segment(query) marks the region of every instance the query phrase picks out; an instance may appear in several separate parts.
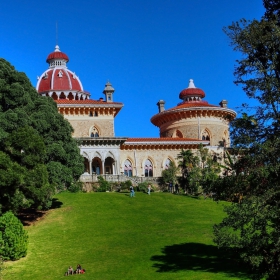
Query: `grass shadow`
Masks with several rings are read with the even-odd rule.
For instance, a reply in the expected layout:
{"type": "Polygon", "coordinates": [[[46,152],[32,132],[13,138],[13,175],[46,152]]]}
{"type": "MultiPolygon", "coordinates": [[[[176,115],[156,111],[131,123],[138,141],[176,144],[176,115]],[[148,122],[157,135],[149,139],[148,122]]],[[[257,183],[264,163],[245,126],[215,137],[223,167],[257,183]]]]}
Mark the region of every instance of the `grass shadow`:
{"type": "Polygon", "coordinates": [[[226,273],[230,277],[247,278],[251,276],[245,266],[238,262],[238,258],[234,256],[234,254],[217,248],[217,246],[212,245],[208,245],[197,243],[184,243],[182,244],[176,244],[169,246],[164,247],[162,250],[162,255],[156,255],[151,257],[151,261],[155,262],[153,267],[157,268],[157,272],[174,272],[184,270],[202,271],[206,272],[219,273],[226,273]]]}
{"type": "Polygon", "coordinates": [[[24,226],[28,226],[32,225],[37,221],[39,220],[45,215],[46,211],[42,211],[34,209],[24,209],[20,211],[21,212],[17,214],[17,218],[21,221],[24,226]]]}
{"type": "MultiPolygon", "coordinates": [[[[29,226],[33,224],[43,218],[47,211],[39,210],[32,208],[30,209],[22,209],[17,215],[18,219],[21,221],[24,226],[29,226]]],[[[56,198],[53,198],[52,200],[52,204],[50,208],[50,209],[54,209],[59,208],[64,204],[56,198]]]]}
{"type": "Polygon", "coordinates": [[[60,201],[58,200],[60,199],[54,198],[52,200],[52,204],[50,208],[50,209],[54,209],[61,208],[61,206],[64,204],[60,201]]]}

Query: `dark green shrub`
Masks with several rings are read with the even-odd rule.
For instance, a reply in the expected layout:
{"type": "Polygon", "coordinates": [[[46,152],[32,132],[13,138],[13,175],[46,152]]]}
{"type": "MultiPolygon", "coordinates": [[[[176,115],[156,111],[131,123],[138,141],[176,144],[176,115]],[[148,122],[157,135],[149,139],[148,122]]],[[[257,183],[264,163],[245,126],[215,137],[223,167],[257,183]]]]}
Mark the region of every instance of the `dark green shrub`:
{"type": "Polygon", "coordinates": [[[68,187],[68,191],[71,192],[75,193],[83,191],[82,190],[83,185],[82,182],[78,181],[74,181],[76,182],[72,182],[70,186],[68,187]]]}
{"type": "Polygon", "coordinates": [[[102,192],[111,191],[111,184],[102,177],[103,176],[98,176],[97,179],[98,177],[99,188],[97,188],[97,192],[102,192]]]}
{"type": "Polygon", "coordinates": [[[0,254],[4,260],[16,260],[22,257],[26,256],[27,252],[28,237],[27,233],[24,229],[22,224],[18,218],[10,211],[3,214],[0,218],[0,254]]]}
{"type": "Polygon", "coordinates": [[[120,186],[121,188],[121,190],[129,190],[131,185],[132,185],[132,182],[129,180],[128,180],[124,182],[121,182],[120,186]]]}
{"type": "Polygon", "coordinates": [[[148,190],[148,185],[151,185],[151,192],[155,191],[154,190],[154,186],[149,182],[145,181],[146,182],[139,183],[137,189],[139,190],[137,191],[143,192],[147,192],[148,190]]]}

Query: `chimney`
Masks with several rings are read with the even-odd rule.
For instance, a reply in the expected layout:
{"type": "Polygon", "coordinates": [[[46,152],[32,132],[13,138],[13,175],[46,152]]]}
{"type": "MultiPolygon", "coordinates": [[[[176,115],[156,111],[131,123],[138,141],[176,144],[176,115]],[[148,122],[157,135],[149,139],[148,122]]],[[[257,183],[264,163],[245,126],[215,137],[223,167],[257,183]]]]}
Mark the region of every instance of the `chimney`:
{"type": "Polygon", "coordinates": [[[227,100],[223,100],[218,104],[223,108],[227,108],[228,101],[227,100]]]}
{"type": "Polygon", "coordinates": [[[159,112],[159,113],[164,111],[165,110],[164,106],[165,102],[164,100],[159,100],[157,104],[159,112]]]}

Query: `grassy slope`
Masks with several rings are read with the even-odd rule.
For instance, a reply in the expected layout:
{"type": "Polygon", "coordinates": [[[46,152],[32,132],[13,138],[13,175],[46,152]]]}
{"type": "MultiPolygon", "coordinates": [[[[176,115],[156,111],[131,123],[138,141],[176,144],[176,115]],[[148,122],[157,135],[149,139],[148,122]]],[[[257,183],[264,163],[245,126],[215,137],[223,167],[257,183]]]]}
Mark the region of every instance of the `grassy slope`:
{"type": "Polygon", "coordinates": [[[111,280],[116,279],[216,279],[241,279],[243,275],[233,261],[222,255],[212,243],[212,225],[222,220],[222,205],[209,200],[201,200],[183,196],[178,196],[165,193],[153,193],[149,196],[142,193],[136,193],[136,198],[130,198],[128,194],[118,193],[95,193],[81,194],[62,193],[56,196],[63,203],[61,207],[50,211],[47,216],[33,226],[26,227],[29,233],[29,249],[27,257],[16,262],[9,262],[4,273],[4,280],[57,279],[66,279],[63,275],[69,265],[75,267],[79,263],[87,270],[86,274],[70,276],[81,279],[111,280]]]}

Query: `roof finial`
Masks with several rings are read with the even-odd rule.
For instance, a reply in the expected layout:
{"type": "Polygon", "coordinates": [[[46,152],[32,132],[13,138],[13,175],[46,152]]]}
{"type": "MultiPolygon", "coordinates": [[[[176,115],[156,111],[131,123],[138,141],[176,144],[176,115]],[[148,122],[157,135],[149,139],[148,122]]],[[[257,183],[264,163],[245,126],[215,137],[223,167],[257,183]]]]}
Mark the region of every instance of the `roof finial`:
{"type": "Polygon", "coordinates": [[[196,88],[194,84],[193,79],[191,79],[189,80],[189,84],[188,88],[196,88]]]}
{"type": "Polygon", "coordinates": [[[58,45],[56,45],[55,48],[55,50],[53,51],[57,52],[61,52],[58,45]]]}

